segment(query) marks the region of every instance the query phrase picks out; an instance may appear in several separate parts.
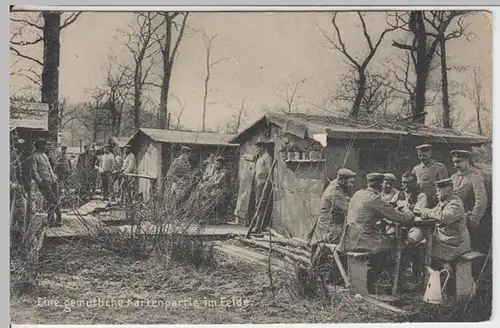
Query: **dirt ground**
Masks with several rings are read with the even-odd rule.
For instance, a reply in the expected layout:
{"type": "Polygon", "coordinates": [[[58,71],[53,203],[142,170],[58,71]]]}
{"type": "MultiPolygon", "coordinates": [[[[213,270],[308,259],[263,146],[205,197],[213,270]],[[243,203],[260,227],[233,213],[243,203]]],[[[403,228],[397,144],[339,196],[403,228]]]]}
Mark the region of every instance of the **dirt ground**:
{"type": "Polygon", "coordinates": [[[316,300],[306,300],[297,295],[293,279],[276,275],[272,276],[275,289],[274,298],[269,287],[269,279],[265,269],[230,260],[225,256],[217,256],[217,267],[197,268],[170,263],[167,269],[157,258],[141,261],[120,257],[95,244],[75,243],[69,244],[51,245],[43,256],[38,288],[32,294],[11,298],[11,322],[17,324],[197,324],[250,323],[340,323],[434,321],[441,321],[435,309],[428,307],[423,312],[418,301],[407,299],[408,309],[414,313],[411,318],[376,308],[364,302],[356,302],[344,292],[337,293],[329,305],[316,300]]]}

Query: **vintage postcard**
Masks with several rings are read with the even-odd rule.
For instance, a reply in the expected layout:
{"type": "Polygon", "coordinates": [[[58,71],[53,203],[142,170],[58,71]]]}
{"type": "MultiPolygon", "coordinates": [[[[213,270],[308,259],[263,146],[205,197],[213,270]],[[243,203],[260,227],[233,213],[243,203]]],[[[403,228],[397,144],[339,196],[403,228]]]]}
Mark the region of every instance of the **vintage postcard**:
{"type": "Polygon", "coordinates": [[[162,11],[72,12],[53,7],[41,12],[13,9],[10,14],[10,317],[11,324],[208,324],[452,322],[489,321],[492,310],[492,100],[493,44],[492,13],[485,11],[399,9],[312,11],[182,12],[166,7],[162,11]]]}

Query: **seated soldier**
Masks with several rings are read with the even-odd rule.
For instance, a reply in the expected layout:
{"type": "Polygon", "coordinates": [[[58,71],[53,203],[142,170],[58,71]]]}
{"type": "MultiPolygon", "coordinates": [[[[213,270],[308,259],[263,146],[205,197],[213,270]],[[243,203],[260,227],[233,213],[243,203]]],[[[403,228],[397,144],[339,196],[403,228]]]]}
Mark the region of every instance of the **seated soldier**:
{"type": "Polygon", "coordinates": [[[404,209],[400,212],[387,202],[381,199],[380,192],[381,192],[384,175],[379,173],[371,173],[367,175],[367,188],[357,191],[350,200],[344,233],[339,244],[339,250],[342,252],[359,251],[372,253],[372,261],[370,273],[369,282],[374,282],[377,276],[386,268],[392,269],[392,263],[388,262],[392,259],[392,252],[394,249],[393,240],[385,234],[385,228],[381,223],[384,219],[390,222],[397,223],[411,223],[414,219],[414,213],[404,209]]]}
{"type": "Polygon", "coordinates": [[[393,188],[397,181],[397,178],[391,173],[385,173],[384,176],[384,180],[382,188],[381,197],[384,201],[390,202],[393,197],[397,194],[399,193],[399,189],[393,188]]]}
{"type": "Polygon", "coordinates": [[[453,184],[450,178],[436,181],[437,194],[439,201],[438,206],[431,209],[423,208],[413,210],[416,215],[420,214],[423,219],[432,219],[436,221],[436,229],[431,237],[433,242],[431,251],[432,265],[434,269],[451,269],[451,264],[455,259],[471,250],[471,242],[466,220],[466,213],[462,201],[453,192],[453,184]]]}
{"type": "MultiPolygon", "coordinates": [[[[401,184],[403,190],[396,194],[390,202],[392,204],[400,210],[410,211],[412,212],[416,209],[427,207],[427,197],[418,187],[416,175],[409,171],[408,171],[403,174],[401,184]]],[[[403,228],[405,237],[403,241],[405,252],[403,259],[402,267],[410,269],[410,265],[414,278],[416,278],[423,273],[422,261],[424,253],[416,247],[423,241],[424,235],[421,229],[417,227],[412,227],[408,229],[403,228]]]]}

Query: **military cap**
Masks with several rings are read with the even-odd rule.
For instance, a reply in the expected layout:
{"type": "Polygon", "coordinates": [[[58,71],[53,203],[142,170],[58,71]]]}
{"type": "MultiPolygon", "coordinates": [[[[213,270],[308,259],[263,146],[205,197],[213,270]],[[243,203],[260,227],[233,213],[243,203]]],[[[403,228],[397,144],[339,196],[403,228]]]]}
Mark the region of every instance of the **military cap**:
{"type": "Polygon", "coordinates": [[[225,160],[224,157],[220,156],[216,156],[218,157],[215,157],[215,161],[218,161],[224,163],[225,160]]]}
{"type": "Polygon", "coordinates": [[[431,150],[432,149],[432,145],[428,144],[421,144],[423,145],[416,146],[415,149],[419,152],[426,152],[431,150]]]}
{"type": "Polygon", "coordinates": [[[340,168],[337,174],[338,179],[339,178],[351,178],[356,177],[356,173],[349,169],[344,168],[340,168]]]}
{"type": "Polygon", "coordinates": [[[46,140],[44,138],[38,137],[40,138],[36,138],[34,142],[35,144],[46,143],[46,140]]]}
{"type": "Polygon", "coordinates": [[[438,188],[452,187],[453,185],[452,180],[451,178],[447,178],[435,182],[435,186],[438,188]]]}
{"type": "Polygon", "coordinates": [[[191,150],[192,149],[186,146],[181,146],[181,151],[184,152],[190,152],[191,150]]]}
{"type": "Polygon", "coordinates": [[[472,154],[470,151],[464,150],[452,150],[451,153],[454,158],[457,158],[466,159],[470,158],[472,154]]]}
{"type": "Polygon", "coordinates": [[[366,175],[366,179],[369,181],[378,181],[376,180],[383,181],[384,179],[384,174],[373,172],[375,173],[370,173],[366,175]]]}
{"type": "Polygon", "coordinates": [[[384,180],[389,181],[397,181],[397,179],[395,175],[391,173],[385,173],[384,176],[384,180]]]}

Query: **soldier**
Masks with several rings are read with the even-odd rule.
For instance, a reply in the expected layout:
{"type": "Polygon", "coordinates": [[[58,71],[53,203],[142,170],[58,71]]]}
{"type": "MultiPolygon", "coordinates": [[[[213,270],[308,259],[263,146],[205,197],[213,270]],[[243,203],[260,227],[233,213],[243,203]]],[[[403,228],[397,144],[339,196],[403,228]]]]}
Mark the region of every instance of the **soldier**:
{"type": "Polygon", "coordinates": [[[33,177],[40,191],[47,202],[49,207],[48,210],[48,222],[50,226],[61,226],[61,213],[59,207],[59,197],[57,177],[52,168],[48,157],[46,153],[46,141],[42,138],[35,139],[35,151],[32,156],[32,165],[33,177]],[[54,221],[54,215],[56,215],[56,219],[54,221]]]}
{"type": "Polygon", "coordinates": [[[255,167],[255,173],[253,181],[255,193],[255,198],[256,220],[254,228],[255,232],[261,232],[267,222],[266,221],[267,217],[270,212],[269,206],[272,190],[271,174],[272,164],[272,158],[268,152],[268,148],[267,147],[270,142],[267,140],[259,139],[256,143],[256,145],[258,156],[255,167]]]}
{"type": "Polygon", "coordinates": [[[60,190],[67,192],[67,180],[71,174],[72,166],[67,154],[67,149],[66,145],[61,147],[61,152],[58,154],[59,156],[56,161],[55,169],[54,170],[58,178],[60,185],[60,190]]]}
{"type": "Polygon", "coordinates": [[[204,170],[201,181],[203,182],[208,180],[211,176],[213,174],[214,168],[216,165],[216,157],[214,153],[211,153],[207,159],[205,160],[203,164],[204,170]]]}
{"type": "Polygon", "coordinates": [[[391,252],[394,248],[393,239],[385,234],[385,228],[382,223],[384,219],[390,222],[399,223],[409,223],[413,221],[415,217],[411,212],[405,210],[399,211],[392,206],[387,202],[382,200],[380,195],[384,178],[384,175],[379,173],[371,173],[366,176],[367,182],[367,188],[357,191],[352,197],[350,201],[343,235],[339,243],[339,248],[340,252],[359,251],[368,252],[372,253],[371,266],[370,276],[369,280],[371,283],[376,280],[377,275],[389,266],[393,255],[391,252]]]}
{"type": "Polygon", "coordinates": [[[120,196],[120,201],[125,204],[132,200],[135,187],[134,184],[135,178],[126,174],[135,174],[137,169],[136,166],[136,159],[134,154],[133,154],[129,145],[124,145],[124,151],[125,157],[120,171],[121,175],[120,196]]]}
{"type": "Polygon", "coordinates": [[[393,188],[397,181],[397,178],[391,173],[385,173],[384,176],[384,180],[382,188],[381,197],[384,201],[390,202],[393,197],[397,194],[399,193],[399,189],[393,188]]]}
{"type": "Polygon", "coordinates": [[[427,208],[433,208],[437,203],[436,189],[434,185],[436,181],[448,178],[448,172],[443,164],[435,161],[432,157],[432,146],[428,144],[424,144],[416,147],[416,151],[421,163],[415,166],[412,171],[416,175],[418,184],[421,191],[425,193],[427,198],[427,208]]]}
{"type": "Polygon", "coordinates": [[[189,159],[191,155],[191,149],[185,146],[181,146],[180,156],[174,160],[171,164],[166,176],[167,184],[169,192],[168,194],[171,207],[172,211],[175,213],[179,205],[185,198],[189,189],[190,185],[190,181],[191,165],[189,159]]]}
{"type": "Polygon", "coordinates": [[[466,223],[466,213],[462,202],[458,196],[454,195],[452,178],[436,181],[437,194],[439,201],[438,206],[431,209],[426,208],[414,209],[415,215],[421,215],[423,219],[435,219],[437,224],[433,236],[433,246],[431,250],[431,254],[434,268],[444,268],[451,269],[450,263],[459,256],[471,250],[470,236],[466,223]]]}
{"type": "Polygon", "coordinates": [[[224,165],[224,157],[216,157],[215,159],[213,170],[207,181],[202,182],[199,187],[195,196],[197,205],[193,208],[201,213],[200,218],[202,222],[211,219],[210,216],[215,210],[216,219],[219,221],[215,224],[221,224],[224,219],[222,216],[224,215],[223,211],[225,206],[225,202],[230,186],[230,176],[229,172],[224,165]]]}
{"type": "Polygon", "coordinates": [[[471,238],[472,244],[474,249],[477,249],[478,239],[477,231],[486,210],[488,203],[487,195],[483,178],[481,174],[472,168],[471,163],[471,152],[464,150],[455,150],[451,152],[453,156],[452,160],[457,172],[453,174],[451,178],[455,194],[460,198],[464,206],[467,224],[471,238]]]}
{"type": "Polygon", "coordinates": [[[348,169],[343,168],[338,171],[336,179],[330,182],[323,194],[321,201],[320,214],[318,218],[317,223],[310,235],[309,240],[313,239],[313,235],[319,241],[324,240],[330,243],[337,243],[341,236],[345,218],[349,204],[349,199],[352,195],[352,189],[356,173],[348,169]]]}
{"type": "Polygon", "coordinates": [[[311,266],[316,273],[322,275],[326,281],[335,281],[338,277],[334,274],[338,271],[330,269],[331,263],[328,258],[331,253],[330,249],[321,245],[322,242],[337,244],[341,236],[349,204],[349,199],[352,195],[353,185],[356,173],[348,169],[342,168],[337,173],[337,178],[330,183],[324,192],[321,201],[320,213],[315,225],[308,236],[308,241],[312,244],[311,255],[311,266]]]}
{"type": "MultiPolygon", "coordinates": [[[[426,195],[420,190],[417,184],[417,179],[414,173],[408,171],[403,173],[401,182],[402,190],[394,196],[390,203],[395,205],[400,210],[404,210],[412,212],[416,209],[425,208],[427,203],[426,195]]],[[[423,241],[424,237],[423,231],[417,227],[413,227],[404,230],[406,233],[403,241],[406,252],[407,251],[403,259],[403,267],[410,267],[410,262],[414,278],[416,278],[423,273],[423,269],[422,265],[423,261],[423,252],[417,246],[423,241]]]]}

